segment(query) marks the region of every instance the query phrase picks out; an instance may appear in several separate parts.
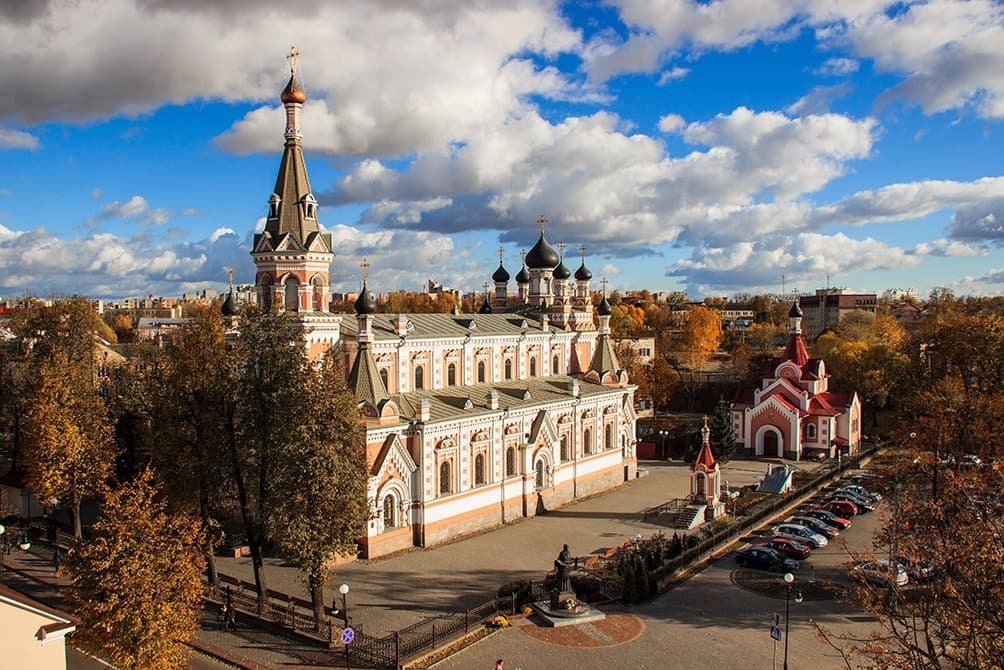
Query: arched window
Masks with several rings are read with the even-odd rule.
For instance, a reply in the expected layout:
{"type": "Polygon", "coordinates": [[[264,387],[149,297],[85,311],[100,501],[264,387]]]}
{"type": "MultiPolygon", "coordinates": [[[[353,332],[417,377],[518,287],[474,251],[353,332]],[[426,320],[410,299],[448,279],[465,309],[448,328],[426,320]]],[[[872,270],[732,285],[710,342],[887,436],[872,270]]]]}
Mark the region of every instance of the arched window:
{"type": "Polygon", "coordinates": [[[606,424],[604,431],[604,449],[608,450],[613,448],[613,428],[611,424],[606,424]]]}
{"type": "Polygon", "coordinates": [[[385,528],[392,528],[396,526],[396,500],[392,494],[387,494],[383,500],[383,524],[385,528]]]}
{"type": "Polygon", "coordinates": [[[545,465],[543,460],[537,460],[535,464],[535,487],[538,489],[543,489],[545,485],[545,465]]]}
{"type": "Polygon", "coordinates": [[[269,200],[269,218],[277,218],[279,215],[279,210],[281,199],[277,194],[273,193],[269,200]]]}
{"type": "Polygon", "coordinates": [[[565,462],[569,460],[569,452],[568,435],[562,435],[560,442],[560,458],[561,462],[565,462]]]}
{"type": "Polygon", "coordinates": [[[816,439],[816,426],[811,423],[806,423],[806,439],[816,439]]]}
{"type": "Polygon", "coordinates": [[[532,357],[529,362],[529,376],[532,377],[536,376],[537,373],[536,358],[532,357]]]}
{"type": "Polygon", "coordinates": [[[516,475],[516,457],[515,448],[511,447],[506,450],[506,477],[516,475]]]}
{"type": "Polygon", "coordinates": [[[414,373],[414,390],[419,390],[423,389],[424,377],[424,369],[420,366],[416,366],[414,373]]]}
{"type": "Polygon", "coordinates": [[[386,368],[381,368],[379,371],[379,375],[383,383],[385,389],[389,391],[388,380],[388,372],[386,368]]]}
{"type": "Polygon", "coordinates": [[[506,359],[504,365],[504,379],[508,380],[512,379],[512,362],[510,359],[506,359]]]}
{"type": "Polygon", "coordinates": [[[321,278],[316,276],[311,280],[312,292],[313,311],[328,311],[328,307],[323,304],[323,284],[321,278]]]}
{"type": "Polygon", "coordinates": [[[474,467],[474,478],[476,486],[485,485],[485,462],[484,455],[479,453],[475,456],[474,467]]]}
{"type": "Polygon", "coordinates": [[[272,279],[267,275],[263,275],[259,281],[261,304],[264,311],[270,311],[272,308],[272,300],[273,296],[272,289],[272,279]]]}
{"type": "Polygon", "coordinates": [[[440,467],[440,472],[439,491],[440,495],[450,494],[451,490],[451,467],[449,462],[443,462],[440,467]]]}
{"type": "Polygon", "coordinates": [[[587,455],[592,454],[592,436],[591,429],[586,428],[583,432],[583,453],[587,455]]]}
{"type": "Polygon", "coordinates": [[[485,383],[485,364],[483,361],[479,361],[477,365],[477,379],[478,383],[485,383]]]}
{"type": "Polygon", "coordinates": [[[450,386],[456,385],[456,365],[453,363],[449,363],[447,369],[447,385],[450,386]]]}
{"type": "Polygon", "coordinates": [[[299,281],[294,277],[288,277],[285,283],[284,304],[285,309],[291,311],[299,311],[299,281]]]}
{"type": "Polygon", "coordinates": [[[560,361],[559,357],[556,353],[552,359],[552,374],[556,375],[560,374],[560,361]]]}

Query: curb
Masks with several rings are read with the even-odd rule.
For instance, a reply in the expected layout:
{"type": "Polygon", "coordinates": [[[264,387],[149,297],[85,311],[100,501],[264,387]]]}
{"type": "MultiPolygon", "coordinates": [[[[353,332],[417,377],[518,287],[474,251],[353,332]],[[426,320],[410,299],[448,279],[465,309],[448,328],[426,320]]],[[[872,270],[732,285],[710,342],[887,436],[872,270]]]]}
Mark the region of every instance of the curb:
{"type": "Polygon", "coordinates": [[[188,644],[188,645],[198,652],[215,659],[226,663],[242,670],[273,670],[272,666],[267,666],[233,654],[215,645],[203,642],[194,637],[188,644]]]}

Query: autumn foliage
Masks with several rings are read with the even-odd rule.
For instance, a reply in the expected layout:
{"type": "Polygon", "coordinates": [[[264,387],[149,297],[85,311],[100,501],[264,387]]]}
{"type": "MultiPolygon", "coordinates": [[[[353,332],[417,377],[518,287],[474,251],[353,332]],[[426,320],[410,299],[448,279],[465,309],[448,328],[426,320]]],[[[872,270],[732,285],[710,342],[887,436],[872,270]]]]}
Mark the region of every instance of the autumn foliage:
{"type": "Polygon", "coordinates": [[[183,513],[168,514],[164,501],[159,496],[153,473],[147,469],[131,482],[109,492],[102,507],[101,516],[94,526],[92,536],[66,564],[74,583],[70,592],[75,614],[81,621],[74,643],[105,657],[119,668],[134,670],[186,667],[190,649],[186,644],[197,633],[202,594],[200,574],[203,568],[200,524],[195,518],[183,513]]]}

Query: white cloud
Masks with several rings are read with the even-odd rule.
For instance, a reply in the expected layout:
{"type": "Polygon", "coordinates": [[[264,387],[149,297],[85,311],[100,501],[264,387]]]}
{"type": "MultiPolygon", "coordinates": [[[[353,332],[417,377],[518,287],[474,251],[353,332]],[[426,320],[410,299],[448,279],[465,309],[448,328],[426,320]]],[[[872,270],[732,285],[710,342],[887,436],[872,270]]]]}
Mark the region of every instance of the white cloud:
{"type": "Polygon", "coordinates": [[[170,214],[169,210],[162,208],[151,208],[146,199],[139,195],[135,195],[124,203],[117,201],[113,201],[103,206],[98,214],[89,218],[84,223],[85,227],[95,226],[106,221],[117,219],[131,219],[143,224],[163,225],[168,222],[170,214]]]}
{"type": "Polygon", "coordinates": [[[30,133],[8,128],[0,127],[0,151],[12,149],[21,149],[34,150],[38,148],[39,144],[38,138],[30,133]]]}
{"type": "Polygon", "coordinates": [[[785,109],[788,114],[795,115],[806,115],[821,114],[829,112],[831,106],[834,101],[847,95],[851,92],[852,88],[847,82],[831,86],[819,86],[814,88],[807,94],[785,109]]]}
{"type": "Polygon", "coordinates": [[[658,122],[658,129],[664,133],[671,134],[676,132],[685,127],[686,123],[685,119],[678,114],[674,114],[670,113],[660,118],[658,122]]]}
{"type": "Polygon", "coordinates": [[[986,255],[990,252],[984,248],[974,247],[965,243],[942,238],[927,242],[922,242],[918,244],[911,250],[906,253],[921,255],[942,256],[956,256],[961,257],[986,255]]]}
{"type": "Polygon", "coordinates": [[[831,77],[843,77],[858,71],[860,64],[857,60],[841,57],[835,57],[827,60],[818,68],[813,72],[817,75],[831,77]]]}
{"type": "Polygon", "coordinates": [[[662,86],[672,81],[685,77],[690,71],[690,69],[678,66],[672,68],[662,72],[658,80],[657,85],[662,86]]]}

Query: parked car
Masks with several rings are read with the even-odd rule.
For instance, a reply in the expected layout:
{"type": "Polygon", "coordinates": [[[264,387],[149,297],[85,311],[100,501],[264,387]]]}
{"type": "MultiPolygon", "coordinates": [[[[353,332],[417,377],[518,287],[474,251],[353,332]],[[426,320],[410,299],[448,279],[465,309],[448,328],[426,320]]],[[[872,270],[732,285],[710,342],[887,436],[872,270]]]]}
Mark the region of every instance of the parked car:
{"type": "Polygon", "coordinates": [[[983,462],[978,456],[971,454],[965,454],[960,457],[959,461],[959,465],[966,467],[978,467],[982,466],[983,462]]]}
{"type": "Polygon", "coordinates": [[[857,508],[859,513],[864,513],[874,511],[875,507],[873,504],[849,493],[832,493],[828,499],[829,500],[852,502],[857,508]]]}
{"type": "Polygon", "coordinates": [[[785,520],[787,522],[800,524],[831,539],[839,535],[839,529],[827,523],[816,518],[800,514],[797,514],[785,520]]]}
{"type": "Polygon", "coordinates": [[[814,508],[801,513],[804,515],[819,519],[842,530],[846,530],[851,525],[851,521],[832,512],[819,508],[814,508]]]}
{"type": "Polygon", "coordinates": [[[875,561],[858,561],[853,564],[850,571],[851,577],[858,580],[883,586],[904,586],[909,583],[909,576],[905,567],[901,563],[896,563],[894,576],[888,558],[875,561]]]}
{"type": "Polygon", "coordinates": [[[850,518],[857,515],[860,511],[856,505],[849,501],[843,500],[824,500],[817,506],[820,508],[838,515],[844,518],[850,518]]]}
{"type": "Polygon", "coordinates": [[[819,548],[827,545],[828,541],[825,536],[814,531],[801,524],[787,523],[781,523],[773,529],[774,535],[782,537],[788,537],[808,544],[814,548],[819,548]]]}
{"type": "Polygon", "coordinates": [[[915,583],[928,582],[938,577],[941,571],[936,564],[926,561],[901,556],[897,558],[897,562],[905,568],[911,583],[915,583]]]}
{"type": "Polygon", "coordinates": [[[770,548],[789,558],[800,560],[804,560],[809,557],[812,548],[806,544],[790,538],[784,537],[774,537],[767,541],[753,546],[757,546],[770,548]]]}
{"type": "Polygon", "coordinates": [[[862,486],[849,483],[845,483],[837,490],[847,490],[866,499],[873,499],[879,502],[882,498],[881,494],[870,490],[862,486]]]}
{"type": "Polygon", "coordinates": [[[775,550],[767,547],[754,546],[736,551],[735,560],[741,566],[764,570],[783,572],[789,572],[797,570],[799,566],[799,562],[793,559],[784,557],[775,550]]]}

